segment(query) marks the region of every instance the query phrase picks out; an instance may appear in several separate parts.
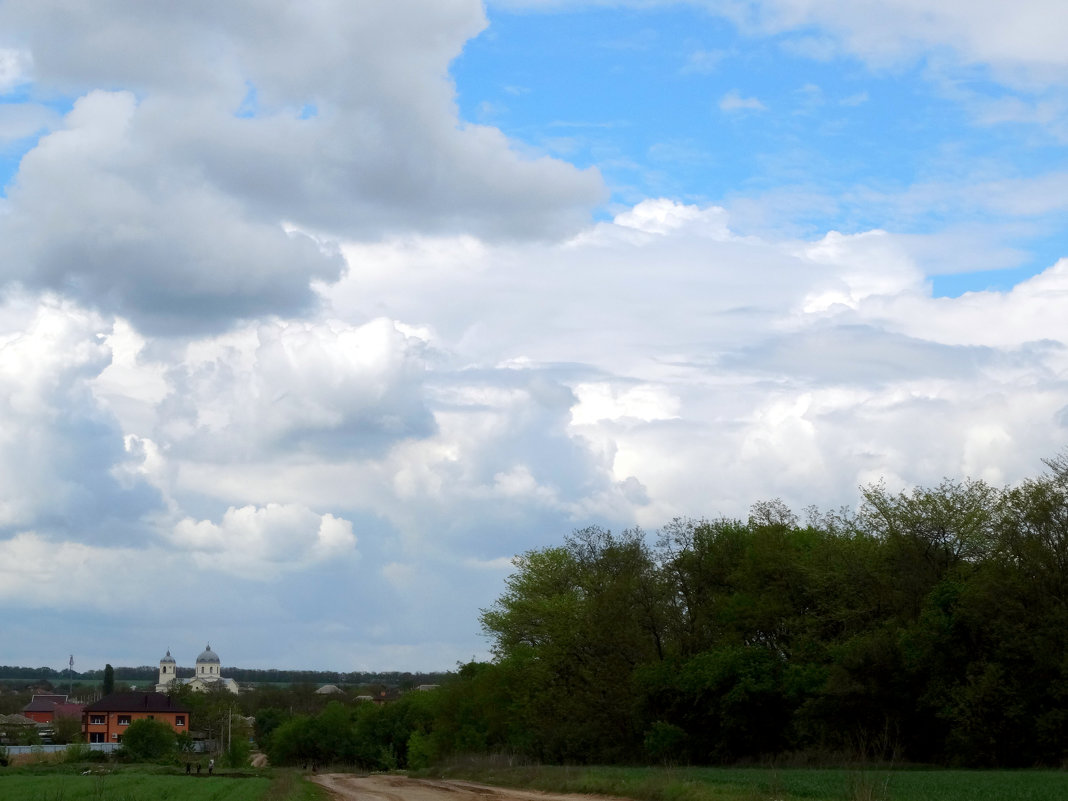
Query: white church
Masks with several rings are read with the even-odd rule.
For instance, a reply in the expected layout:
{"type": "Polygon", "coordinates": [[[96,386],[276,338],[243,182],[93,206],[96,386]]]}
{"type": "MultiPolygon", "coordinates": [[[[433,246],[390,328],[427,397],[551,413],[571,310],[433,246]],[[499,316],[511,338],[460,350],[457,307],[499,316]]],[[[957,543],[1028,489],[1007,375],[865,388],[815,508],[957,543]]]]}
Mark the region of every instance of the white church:
{"type": "Polygon", "coordinates": [[[236,680],[221,676],[221,660],[208,644],[205,650],[197,657],[195,665],[195,674],[193,678],[178,678],[176,674],[177,663],[168,650],[160,662],[159,681],[156,686],[156,692],[165,692],[175,683],[189,686],[192,690],[200,692],[217,687],[222,687],[235,694],[240,693],[236,680]]]}

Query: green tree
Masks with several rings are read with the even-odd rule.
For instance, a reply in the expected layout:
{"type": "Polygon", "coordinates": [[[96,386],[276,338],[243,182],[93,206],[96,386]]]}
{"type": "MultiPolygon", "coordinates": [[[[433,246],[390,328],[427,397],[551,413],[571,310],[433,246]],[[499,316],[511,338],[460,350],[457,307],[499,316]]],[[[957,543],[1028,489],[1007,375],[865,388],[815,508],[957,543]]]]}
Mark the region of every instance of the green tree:
{"type": "Polygon", "coordinates": [[[255,715],[254,734],[256,742],[259,748],[266,752],[270,750],[272,733],[281,725],[293,716],[285,710],[272,707],[268,707],[257,711],[255,715]]]}
{"type": "Polygon", "coordinates": [[[123,735],[122,744],[123,751],[136,761],[150,761],[160,759],[174,752],[176,745],[176,733],[170,725],[162,721],[146,718],[136,720],[131,723],[123,735]]]}
{"type": "Polygon", "coordinates": [[[106,664],[104,671],[102,692],[105,697],[114,693],[115,681],[115,674],[114,669],[111,664],[106,664]]]}
{"type": "Polygon", "coordinates": [[[57,744],[65,744],[82,742],[84,738],[82,731],[81,722],[79,717],[71,715],[58,715],[54,718],[53,725],[53,742],[57,744]]]}

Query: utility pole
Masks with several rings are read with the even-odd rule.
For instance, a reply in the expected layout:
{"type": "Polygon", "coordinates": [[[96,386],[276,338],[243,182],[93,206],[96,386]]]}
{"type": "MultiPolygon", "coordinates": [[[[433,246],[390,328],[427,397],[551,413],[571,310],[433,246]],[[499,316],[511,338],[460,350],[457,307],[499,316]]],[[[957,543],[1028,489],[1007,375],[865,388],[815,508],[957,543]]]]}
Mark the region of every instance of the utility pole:
{"type": "Polygon", "coordinates": [[[72,695],[73,677],[73,667],[74,661],[72,653],[69,658],[69,676],[68,699],[69,702],[70,698],[71,693],[72,695]]]}

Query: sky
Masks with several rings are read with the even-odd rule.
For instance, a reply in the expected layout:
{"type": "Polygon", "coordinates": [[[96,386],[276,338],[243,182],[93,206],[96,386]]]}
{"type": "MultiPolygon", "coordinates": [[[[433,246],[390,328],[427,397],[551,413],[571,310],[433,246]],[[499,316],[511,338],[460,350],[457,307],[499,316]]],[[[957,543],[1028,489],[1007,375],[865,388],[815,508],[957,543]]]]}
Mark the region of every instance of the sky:
{"type": "Polygon", "coordinates": [[[797,512],[857,505],[860,487],[882,480],[891,491],[969,477],[1004,486],[1038,474],[1068,441],[1068,19],[1059,0],[385,0],[184,2],[0,0],[0,609],[0,664],[65,667],[156,664],[167,649],[187,667],[208,642],[227,666],[351,671],[446,670],[489,653],[477,616],[502,593],[513,555],[555,544],[586,525],[655,531],[676,517],[745,517],[754,502],[779,498],[797,512]]]}

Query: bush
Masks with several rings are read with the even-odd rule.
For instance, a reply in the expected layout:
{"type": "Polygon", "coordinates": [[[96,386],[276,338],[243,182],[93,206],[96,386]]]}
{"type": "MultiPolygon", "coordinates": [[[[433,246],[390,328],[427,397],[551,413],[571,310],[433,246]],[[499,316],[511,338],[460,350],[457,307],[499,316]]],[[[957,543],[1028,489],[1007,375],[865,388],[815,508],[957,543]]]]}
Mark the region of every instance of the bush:
{"type": "Polygon", "coordinates": [[[176,733],[170,725],[164,722],[150,719],[134,720],[127,729],[122,739],[123,753],[134,761],[151,761],[160,759],[174,752],[176,745],[176,733]]]}
{"type": "Polygon", "coordinates": [[[68,745],[64,755],[64,761],[70,763],[84,762],[88,760],[91,752],[88,744],[81,742],[73,742],[68,745]]]}
{"type": "Polygon", "coordinates": [[[684,754],[684,747],[687,736],[684,730],[677,726],[663,721],[655,721],[644,736],[644,748],[649,758],[656,762],[667,764],[677,764],[680,760],[680,754],[684,754]]]}

